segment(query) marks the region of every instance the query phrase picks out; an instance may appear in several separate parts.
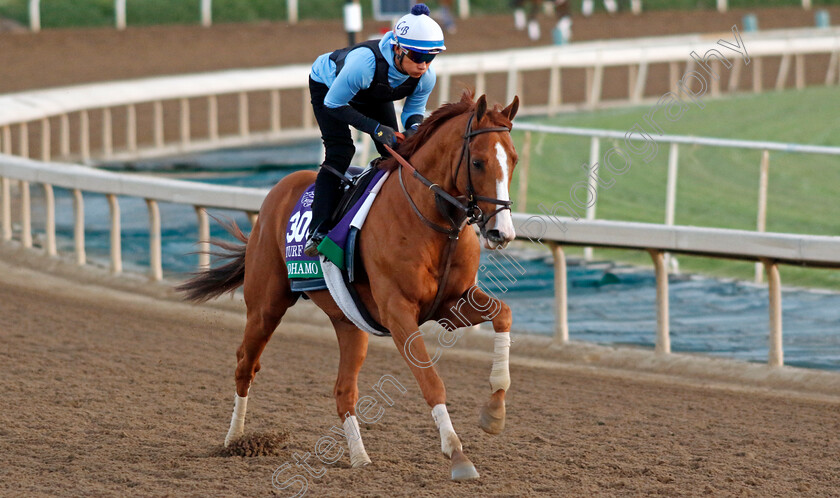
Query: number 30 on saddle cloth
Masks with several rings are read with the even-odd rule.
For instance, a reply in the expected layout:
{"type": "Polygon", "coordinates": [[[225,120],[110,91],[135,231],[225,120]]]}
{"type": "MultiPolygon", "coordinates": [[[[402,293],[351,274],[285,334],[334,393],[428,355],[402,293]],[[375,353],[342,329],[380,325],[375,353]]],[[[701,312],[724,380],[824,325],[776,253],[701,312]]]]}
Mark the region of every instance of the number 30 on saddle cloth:
{"type": "MultiPolygon", "coordinates": [[[[339,220],[325,238],[318,248],[324,258],[341,270],[351,272],[349,280],[352,281],[352,275],[356,236],[363,224],[379,189],[388,175],[384,170],[365,170],[358,176],[346,191],[339,208],[339,220]]],[[[286,249],[285,256],[288,275],[293,291],[305,291],[327,289],[320,257],[308,257],[303,252],[312,216],[311,207],[314,196],[314,183],[302,194],[295,207],[289,220],[286,232],[286,249]]]]}

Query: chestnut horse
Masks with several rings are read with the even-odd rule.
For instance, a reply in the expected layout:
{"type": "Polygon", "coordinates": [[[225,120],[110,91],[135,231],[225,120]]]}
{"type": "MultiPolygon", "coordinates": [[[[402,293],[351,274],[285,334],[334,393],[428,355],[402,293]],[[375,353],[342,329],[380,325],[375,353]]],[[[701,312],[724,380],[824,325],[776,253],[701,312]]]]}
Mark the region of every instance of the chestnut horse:
{"type": "MultiPolygon", "coordinates": [[[[464,454],[446,409],[446,391],[422,340],[417,340],[420,323],[433,318],[448,330],[493,320],[495,349],[490,381],[492,393],[480,416],[480,426],[489,433],[501,433],[505,419],[504,396],[509,387],[508,356],[510,341],[511,313],[509,307],[474,286],[479,263],[480,240],[469,222],[477,223],[481,229],[481,241],[488,250],[503,247],[515,237],[510,211],[509,184],[518,158],[509,132],[519,104],[518,96],[505,108],[488,109],[484,95],[474,102],[471,93],[466,92],[459,102],[444,105],[426,120],[415,135],[404,141],[397,150],[411,163],[398,163],[394,157],[382,162],[382,167],[393,171],[383,184],[360,236],[361,257],[367,275],[354,283],[372,317],[387,328],[417,381],[440,433],[442,452],[451,459],[452,480],[477,479],[476,469],[464,454]]],[[[192,301],[204,301],[243,286],[248,317],[243,340],[237,351],[235,407],[225,444],[244,434],[244,421],[249,388],[260,367],[260,355],[285,312],[300,296],[291,290],[284,259],[287,223],[298,198],[315,179],[315,172],[296,172],[282,179],[267,195],[249,237],[233,225],[229,227],[245,245],[219,244],[228,251],[226,265],[204,271],[178,287],[192,301]]],[[[336,332],[340,351],[339,373],[334,389],[338,413],[347,436],[353,468],[370,463],[361,440],[355,411],[359,396],[357,378],[367,353],[368,335],[346,318],[327,290],[305,292],[328,316],[336,332]]]]}

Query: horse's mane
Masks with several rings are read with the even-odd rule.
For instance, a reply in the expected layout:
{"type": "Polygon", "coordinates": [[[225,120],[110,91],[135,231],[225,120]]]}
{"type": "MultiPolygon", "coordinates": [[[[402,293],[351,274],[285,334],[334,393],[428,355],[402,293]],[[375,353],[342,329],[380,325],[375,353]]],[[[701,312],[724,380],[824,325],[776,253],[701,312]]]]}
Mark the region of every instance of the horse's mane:
{"type": "MultiPolygon", "coordinates": [[[[475,108],[475,103],[473,100],[474,94],[472,90],[465,89],[459,102],[446,103],[436,110],[427,118],[422,123],[415,134],[410,137],[400,144],[396,150],[400,155],[409,160],[414,153],[419,149],[421,145],[427,142],[430,137],[442,124],[451,119],[466,113],[475,108]]],[[[397,160],[388,157],[379,167],[386,170],[392,170],[398,166],[397,160]]]]}

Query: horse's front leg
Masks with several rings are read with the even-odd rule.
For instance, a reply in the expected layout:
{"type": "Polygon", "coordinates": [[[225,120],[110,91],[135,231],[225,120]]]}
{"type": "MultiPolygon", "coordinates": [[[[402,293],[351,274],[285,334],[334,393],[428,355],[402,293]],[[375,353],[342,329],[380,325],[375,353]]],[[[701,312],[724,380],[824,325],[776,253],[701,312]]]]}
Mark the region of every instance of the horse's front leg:
{"type": "Polygon", "coordinates": [[[415,377],[427,403],[432,409],[432,416],[440,434],[442,452],[451,459],[451,479],[457,481],[476,479],[480,476],[471,461],[465,455],[459,438],[455,432],[446,407],[446,392],[445,387],[434,366],[434,362],[430,359],[417,324],[418,307],[400,298],[392,298],[387,305],[388,316],[383,318],[384,324],[391,332],[396,345],[415,377]]]}
{"type": "Polygon", "coordinates": [[[444,317],[438,322],[449,330],[473,325],[492,320],[495,333],[493,361],[490,376],[491,395],[489,400],[482,408],[479,421],[481,428],[491,434],[500,434],[505,426],[505,393],[509,390],[510,384],[509,364],[510,334],[512,319],[510,308],[503,301],[490,297],[476,286],[473,286],[456,301],[446,303],[444,317]]]}

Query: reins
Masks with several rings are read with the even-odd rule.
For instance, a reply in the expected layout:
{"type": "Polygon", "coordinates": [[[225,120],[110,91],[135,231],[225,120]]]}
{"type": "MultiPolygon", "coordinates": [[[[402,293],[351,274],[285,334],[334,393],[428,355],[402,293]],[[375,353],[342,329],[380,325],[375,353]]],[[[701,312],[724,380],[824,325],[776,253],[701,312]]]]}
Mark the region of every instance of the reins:
{"type": "Polygon", "coordinates": [[[443,299],[445,287],[459,235],[465,224],[477,224],[482,234],[486,237],[486,223],[504,209],[510,210],[512,201],[476,195],[471,175],[469,147],[472,137],[485,133],[496,132],[511,132],[509,127],[497,127],[472,130],[472,124],[476,114],[471,114],[463,137],[463,144],[452,182],[457,185],[457,176],[466,157],[467,167],[467,195],[464,202],[443,190],[439,185],[430,181],[420,173],[403,157],[387,145],[383,145],[400,165],[398,174],[402,190],[411,207],[420,220],[429,227],[448,236],[448,242],[445,248],[442,261],[443,269],[439,273],[438,288],[432,306],[420,322],[423,323],[433,317],[443,299]],[[411,175],[431,190],[435,195],[437,210],[450,222],[448,228],[435,223],[423,215],[411,197],[404,183],[402,168],[407,168],[411,175]],[[485,215],[478,206],[479,200],[500,206],[491,213],[485,215]],[[441,200],[451,204],[460,215],[456,217],[443,210],[441,200]]]}

